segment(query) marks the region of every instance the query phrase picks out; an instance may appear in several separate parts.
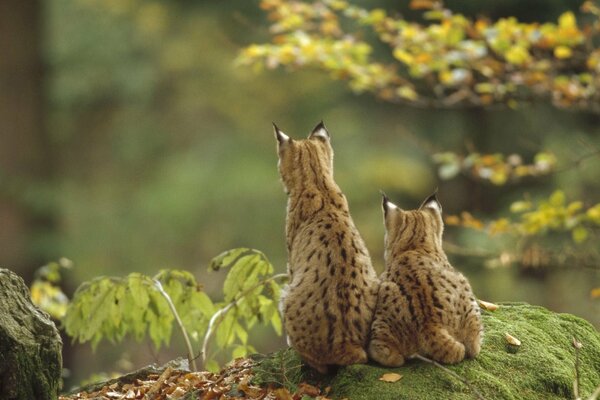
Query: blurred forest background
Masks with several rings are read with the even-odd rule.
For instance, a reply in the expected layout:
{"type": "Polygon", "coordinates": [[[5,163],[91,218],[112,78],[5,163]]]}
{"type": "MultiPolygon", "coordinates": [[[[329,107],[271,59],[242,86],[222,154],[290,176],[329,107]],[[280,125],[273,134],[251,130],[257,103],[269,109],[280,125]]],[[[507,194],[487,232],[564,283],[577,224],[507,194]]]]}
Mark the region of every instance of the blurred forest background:
{"type": "MultiPolygon", "coordinates": [[[[75,265],[66,275],[65,291],[70,295],[79,283],[99,275],[124,275],[134,270],[152,275],[161,268],[180,268],[192,271],[212,298],[220,297],[223,275],[205,270],[210,259],[228,248],[249,247],[262,250],[280,272],[286,268],[284,226],[286,199],[277,172],[272,120],[292,137],[303,137],[323,118],[332,136],[337,181],[348,197],[352,214],[367,243],[377,269],[383,269],[383,231],[379,190],[384,190],[400,207],[413,208],[437,187],[446,215],[486,222],[510,214],[515,202],[547,200],[557,188],[563,191],[567,203],[580,200],[587,209],[600,201],[600,114],[587,111],[562,110],[540,103],[515,107],[449,109],[416,108],[386,102],[368,94],[356,95],[343,83],[315,70],[260,69],[235,62],[244,47],[270,41],[269,22],[258,1],[64,0],[9,0],[0,2],[0,265],[14,270],[30,282],[36,269],[49,261],[67,256],[75,265]],[[439,167],[449,151],[460,157],[471,153],[517,155],[528,165],[540,151],[553,160],[553,171],[540,177],[496,183],[439,167]]],[[[449,225],[444,236],[452,263],[467,274],[478,297],[492,301],[526,301],[584,317],[600,328],[600,299],[594,298],[593,289],[600,286],[597,227],[572,241],[571,232],[555,232],[540,238],[517,239],[509,234],[490,236],[480,230],[449,225]],[[559,262],[544,253],[545,248],[572,255],[559,262]]],[[[153,360],[164,361],[184,352],[177,336],[172,349],[156,354],[144,345],[113,347],[103,343],[94,355],[86,345],[66,346],[65,367],[72,371],[68,385],[99,371],[127,370],[153,360]]],[[[568,9],[578,15],[581,2],[558,0],[483,2],[455,0],[446,5],[469,16],[484,14],[493,19],[514,16],[523,21],[555,21],[568,9]]],[[[268,351],[285,345],[266,330],[254,333],[258,351],[268,351]]],[[[407,3],[389,0],[367,4],[414,16],[407,3]]]]}

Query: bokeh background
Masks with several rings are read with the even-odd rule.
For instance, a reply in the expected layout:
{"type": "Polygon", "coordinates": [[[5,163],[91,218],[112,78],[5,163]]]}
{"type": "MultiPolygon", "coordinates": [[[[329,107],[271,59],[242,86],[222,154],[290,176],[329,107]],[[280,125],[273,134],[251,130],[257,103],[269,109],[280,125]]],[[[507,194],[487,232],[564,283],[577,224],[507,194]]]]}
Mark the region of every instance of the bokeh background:
{"type": "MultiPolygon", "coordinates": [[[[7,0],[0,2],[0,265],[13,269],[30,283],[35,268],[64,256],[75,262],[66,277],[65,290],[70,296],[79,283],[99,275],[123,275],[135,271],[152,274],[165,267],[191,270],[214,300],[219,300],[223,275],[205,270],[211,258],[227,249],[244,246],[263,250],[279,271],[285,269],[285,198],[277,172],[272,120],[292,137],[303,137],[323,118],[332,136],[337,181],[348,197],[352,214],[367,243],[378,271],[382,271],[383,231],[379,190],[383,190],[402,207],[413,208],[437,187],[446,214],[458,214],[465,209],[481,218],[494,218],[506,213],[511,203],[524,197],[546,198],[558,187],[571,199],[582,199],[588,207],[600,199],[600,157],[592,157],[572,167],[571,162],[600,143],[600,115],[563,111],[541,104],[513,110],[437,110],[415,109],[382,102],[369,95],[354,95],[344,84],[316,71],[258,71],[234,63],[243,46],[269,40],[268,22],[257,1],[155,0],[7,0]],[[474,149],[483,153],[516,153],[528,159],[541,150],[552,152],[565,171],[513,186],[484,185],[464,177],[442,182],[431,156],[437,152],[467,153],[474,149]]],[[[600,301],[589,294],[600,282],[598,263],[526,270],[517,265],[490,267],[484,258],[450,254],[453,264],[467,274],[478,297],[492,301],[526,301],[584,317],[600,328],[600,301]]],[[[98,372],[133,369],[149,361],[165,362],[184,349],[175,334],[172,348],[156,352],[147,344],[116,346],[103,343],[95,354],[85,345],[66,345],[65,366],[71,371],[67,386],[98,372]]],[[[468,15],[486,14],[493,18],[513,15],[522,20],[554,21],[566,10],[577,12],[580,2],[561,0],[478,2],[459,0],[446,3],[468,15]]],[[[447,227],[445,239],[466,249],[496,249],[503,240],[460,228],[447,227]]],[[[257,330],[252,339],[260,351],[270,351],[285,344],[271,332],[257,330]]],[[[405,6],[393,1],[378,1],[373,4],[405,12],[405,6]]]]}

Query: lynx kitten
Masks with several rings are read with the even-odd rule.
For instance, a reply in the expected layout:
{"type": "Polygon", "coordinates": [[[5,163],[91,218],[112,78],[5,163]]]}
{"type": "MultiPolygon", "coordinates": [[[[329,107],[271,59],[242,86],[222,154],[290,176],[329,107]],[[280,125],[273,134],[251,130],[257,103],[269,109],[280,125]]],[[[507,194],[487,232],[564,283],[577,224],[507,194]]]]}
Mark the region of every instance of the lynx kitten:
{"type": "Polygon", "coordinates": [[[381,282],[368,351],[371,358],[385,366],[401,366],[406,358],[416,353],[446,364],[458,363],[466,357],[473,358],[479,353],[482,339],[482,327],[479,308],[467,279],[451,266],[442,248],[443,223],[440,205],[435,194],[424,201],[418,210],[406,211],[397,207],[384,196],[383,207],[386,232],[385,239],[385,271],[381,277],[381,282]]]}
{"type": "Polygon", "coordinates": [[[377,295],[378,279],[372,267],[368,251],[350,216],[346,199],[333,178],[333,153],[328,132],[321,121],[305,140],[293,140],[275,126],[275,135],[278,141],[279,171],[288,197],[286,225],[289,283],[282,293],[280,305],[290,346],[296,349],[307,363],[322,373],[327,372],[327,365],[344,365],[367,362],[366,346],[377,295]]]}

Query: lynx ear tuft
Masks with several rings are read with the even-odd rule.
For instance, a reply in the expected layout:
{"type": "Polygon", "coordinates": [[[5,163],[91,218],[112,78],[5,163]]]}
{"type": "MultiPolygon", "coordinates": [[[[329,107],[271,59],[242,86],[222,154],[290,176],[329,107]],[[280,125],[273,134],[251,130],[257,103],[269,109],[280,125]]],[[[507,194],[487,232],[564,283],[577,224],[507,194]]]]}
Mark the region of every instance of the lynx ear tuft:
{"type": "Polygon", "coordinates": [[[384,214],[384,216],[387,216],[388,212],[391,210],[397,209],[398,207],[390,201],[383,191],[380,191],[380,192],[382,196],[382,207],[384,214]]]}
{"type": "Polygon", "coordinates": [[[279,145],[283,145],[285,143],[289,142],[290,138],[283,132],[277,127],[275,123],[273,123],[274,130],[275,136],[279,144],[279,145]]]}
{"type": "Polygon", "coordinates": [[[420,207],[420,209],[425,208],[430,208],[440,213],[442,212],[442,208],[437,198],[437,189],[435,192],[426,199],[425,199],[420,207]]]}
{"type": "Polygon", "coordinates": [[[318,137],[316,138],[321,138],[326,140],[330,140],[330,136],[322,120],[311,132],[309,136],[309,138],[318,137]]]}

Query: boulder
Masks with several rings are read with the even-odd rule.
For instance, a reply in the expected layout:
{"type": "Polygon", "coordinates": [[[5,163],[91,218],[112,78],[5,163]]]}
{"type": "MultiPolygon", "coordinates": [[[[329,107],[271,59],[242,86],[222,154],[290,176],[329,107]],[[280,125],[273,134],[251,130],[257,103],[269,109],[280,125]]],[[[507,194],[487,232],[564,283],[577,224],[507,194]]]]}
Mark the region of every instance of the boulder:
{"type": "Polygon", "coordinates": [[[48,400],[57,398],[61,383],[62,361],[62,342],[57,329],[49,316],[34,305],[31,300],[29,291],[22,278],[7,269],[0,268],[0,399],[11,400],[48,400]]]}
{"type": "Polygon", "coordinates": [[[481,354],[476,359],[466,360],[455,366],[445,366],[446,370],[420,360],[411,360],[401,368],[386,368],[376,364],[354,365],[340,368],[329,376],[320,376],[302,364],[297,354],[292,350],[284,350],[262,358],[258,357],[254,371],[256,384],[283,384],[294,393],[299,382],[309,382],[323,389],[330,386],[327,397],[356,400],[447,399],[564,399],[573,399],[576,376],[576,350],[573,344],[574,337],[583,345],[579,350],[579,395],[587,399],[600,384],[600,334],[590,323],[573,315],[555,313],[541,307],[520,303],[501,303],[496,311],[482,311],[485,333],[481,354]],[[385,373],[395,373],[402,376],[395,383],[380,380],[385,373]],[[510,345],[505,337],[507,333],[521,341],[521,346],[510,345]],[[469,386],[451,374],[448,370],[467,380],[469,386]]]}

